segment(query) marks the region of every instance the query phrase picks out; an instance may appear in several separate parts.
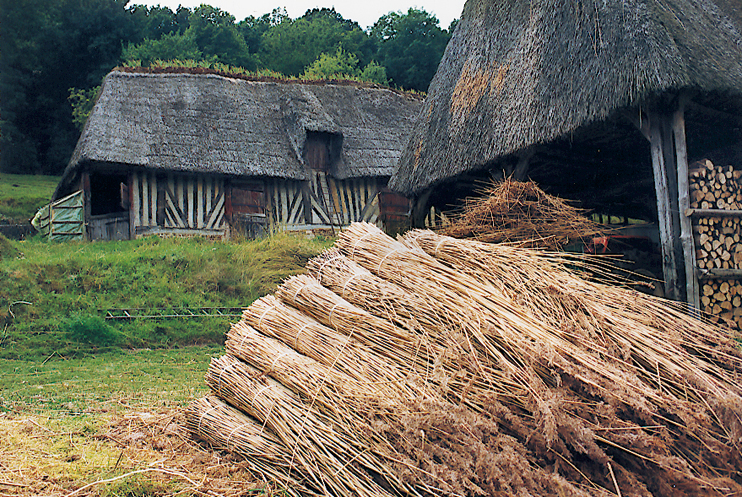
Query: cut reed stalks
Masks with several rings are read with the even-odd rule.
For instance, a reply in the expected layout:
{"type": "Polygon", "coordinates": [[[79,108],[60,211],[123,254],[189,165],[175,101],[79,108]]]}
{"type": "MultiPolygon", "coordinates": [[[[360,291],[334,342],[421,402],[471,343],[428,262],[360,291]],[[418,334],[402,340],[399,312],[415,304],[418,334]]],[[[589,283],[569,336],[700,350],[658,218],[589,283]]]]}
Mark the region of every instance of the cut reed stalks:
{"type": "Polygon", "coordinates": [[[380,458],[368,450],[371,440],[361,439],[354,433],[345,431],[346,425],[336,426],[336,421],[319,411],[320,405],[312,406],[310,399],[303,399],[277,381],[233,357],[226,355],[211,362],[206,378],[207,383],[215,394],[262,423],[262,429],[271,433],[284,444],[284,453],[291,454],[291,460],[304,474],[313,479],[312,485],[327,494],[346,495],[378,495],[384,491],[369,475],[373,472],[382,477],[387,485],[392,480],[400,491],[406,490],[380,458]]]}
{"type": "Polygon", "coordinates": [[[506,180],[488,185],[476,192],[476,196],[466,198],[464,206],[457,212],[450,215],[450,224],[443,228],[442,234],[461,239],[470,238],[489,243],[506,243],[521,247],[558,249],[574,241],[587,240],[591,237],[602,235],[607,229],[585,217],[586,211],[572,206],[557,197],[546,194],[532,181],[521,182],[510,179],[506,180]]]}
{"type": "Polygon", "coordinates": [[[186,411],[186,425],[190,432],[198,438],[207,442],[214,448],[234,452],[243,456],[248,464],[251,472],[275,488],[276,484],[284,494],[298,497],[319,495],[297,479],[291,470],[292,463],[284,445],[277,439],[264,431],[261,425],[238,410],[231,407],[215,396],[208,396],[191,402],[186,411]]]}
{"type": "Polygon", "coordinates": [[[684,313],[682,307],[642,294],[584,279],[593,263],[575,256],[455,239],[420,230],[394,240],[370,224],[358,223],[341,233],[335,247],[308,264],[310,275],[288,279],[275,295],[256,300],[227,334],[227,356],[212,363],[207,381],[214,393],[240,409],[252,424],[246,434],[261,428],[272,455],[239,448],[229,432],[242,424],[203,417],[216,427],[202,428],[195,418],[204,414],[204,406],[193,408],[188,423],[196,435],[244,454],[255,468],[309,492],[330,494],[511,495],[620,495],[624,496],[729,495],[742,492],[742,386],[742,354],[729,332],[684,313]]]}

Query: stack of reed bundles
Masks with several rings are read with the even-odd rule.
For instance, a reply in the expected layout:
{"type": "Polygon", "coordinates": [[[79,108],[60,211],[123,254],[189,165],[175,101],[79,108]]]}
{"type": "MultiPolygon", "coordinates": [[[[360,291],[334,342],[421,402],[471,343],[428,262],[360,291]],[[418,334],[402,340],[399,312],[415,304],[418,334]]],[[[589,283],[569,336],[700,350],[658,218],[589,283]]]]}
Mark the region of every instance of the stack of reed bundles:
{"type": "Polygon", "coordinates": [[[288,279],[274,295],[257,300],[227,334],[226,356],[213,360],[206,377],[212,395],[189,406],[187,421],[191,433],[215,446],[242,454],[257,474],[290,495],[611,495],[634,496],[727,495],[742,492],[742,351],[727,330],[686,315],[679,306],[635,291],[586,280],[580,257],[450,238],[428,231],[414,231],[394,240],[369,223],[357,223],[341,233],[335,247],[308,263],[308,274],[288,279]]]}
{"type": "Polygon", "coordinates": [[[575,241],[586,241],[595,236],[601,236],[607,231],[605,227],[588,219],[585,215],[585,211],[572,206],[557,197],[546,194],[532,181],[520,182],[509,178],[492,184],[478,191],[476,196],[467,198],[463,207],[449,216],[450,222],[440,232],[445,235],[461,239],[473,239],[490,243],[507,243],[519,246],[533,248],[560,249],[575,241]]]}

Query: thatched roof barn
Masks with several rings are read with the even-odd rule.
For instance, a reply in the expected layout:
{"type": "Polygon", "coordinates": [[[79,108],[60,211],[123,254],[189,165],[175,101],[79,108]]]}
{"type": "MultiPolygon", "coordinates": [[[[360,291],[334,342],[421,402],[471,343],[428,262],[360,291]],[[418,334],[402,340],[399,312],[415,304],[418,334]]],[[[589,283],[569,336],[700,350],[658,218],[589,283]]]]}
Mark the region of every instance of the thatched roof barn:
{"type": "Polygon", "coordinates": [[[107,77],[70,162],[55,193],[55,199],[86,186],[90,191],[89,207],[92,216],[129,211],[130,236],[161,230],[212,230],[223,232],[229,219],[241,213],[287,227],[309,228],[340,226],[367,217],[373,209],[369,207],[393,171],[421,102],[420,98],[382,88],[348,84],[313,84],[297,82],[254,81],[209,74],[156,74],[113,71],[107,77]]]}
{"type": "MultiPolygon", "coordinates": [[[[620,0],[566,2],[554,0],[529,1],[468,0],[430,88],[428,97],[390,186],[401,193],[418,196],[417,212],[425,212],[431,203],[446,206],[470,193],[476,181],[505,174],[535,180],[550,193],[582,200],[582,206],[613,214],[658,220],[665,239],[680,238],[677,184],[685,180],[675,172],[690,159],[705,157],[731,160],[742,134],[742,7],[730,0],[620,0]],[[663,193],[667,187],[671,193],[666,206],[663,193]]],[[[682,248],[668,249],[682,258],[682,248]]]]}

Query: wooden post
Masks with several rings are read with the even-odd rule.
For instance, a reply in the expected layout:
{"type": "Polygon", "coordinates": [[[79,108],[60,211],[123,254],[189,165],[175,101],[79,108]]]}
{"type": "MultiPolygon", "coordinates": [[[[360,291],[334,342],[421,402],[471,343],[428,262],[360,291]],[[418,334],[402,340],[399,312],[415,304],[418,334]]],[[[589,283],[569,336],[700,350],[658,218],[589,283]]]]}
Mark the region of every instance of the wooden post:
{"type": "Polygon", "coordinates": [[[413,228],[424,228],[425,219],[429,210],[428,202],[433,190],[432,188],[429,188],[414,201],[411,215],[412,219],[412,223],[411,224],[413,228]]]}
{"type": "MultiPolygon", "coordinates": [[[[649,131],[654,180],[658,211],[658,222],[662,252],[663,268],[665,287],[665,296],[676,301],[682,299],[682,292],[680,287],[678,265],[675,247],[673,217],[670,186],[668,182],[668,172],[665,154],[666,147],[664,141],[667,137],[663,133],[664,121],[666,117],[656,111],[649,114],[649,131]]],[[[676,174],[675,167],[669,173],[676,174]]],[[[671,163],[674,167],[674,156],[671,163]]]]}
{"type": "Polygon", "coordinates": [[[517,181],[524,181],[527,177],[530,160],[533,156],[535,151],[533,147],[529,147],[519,153],[518,158],[518,162],[511,177],[517,181]]]}
{"type": "Polygon", "coordinates": [[[91,191],[90,176],[88,170],[82,173],[83,207],[83,238],[91,241],[90,232],[87,228],[90,222],[91,214],[91,191]]]}
{"type": "Polygon", "coordinates": [[[696,258],[691,219],[686,213],[690,207],[688,175],[688,164],[684,114],[685,98],[681,97],[678,108],[673,115],[672,124],[676,154],[678,189],[678,200],[680,219],[680,238],[682,246],[686,280],[686,299],[690,307],[695,310],[700,310],[700,296],[698,280],[696,276],[695,265],[696,258]]]}
{"type": "Polygon", "coordinates": [[[130,228],[131,234],[131,239],[136,239],[136,229],[140,224],[140,186],[139,175],[136,171],[132,173],[131,187],[132,199],[130,208],[133,214],[132,221],[130,228]]]}

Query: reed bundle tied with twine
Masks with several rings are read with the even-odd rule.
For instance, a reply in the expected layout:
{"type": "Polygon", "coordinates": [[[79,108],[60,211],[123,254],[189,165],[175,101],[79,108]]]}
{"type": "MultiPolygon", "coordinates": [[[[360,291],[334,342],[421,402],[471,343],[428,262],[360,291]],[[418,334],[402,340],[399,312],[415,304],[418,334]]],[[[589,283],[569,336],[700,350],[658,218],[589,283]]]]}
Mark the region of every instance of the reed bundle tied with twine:
{"type": "Polygon", "coordinates": [[[477,196],[466,198],[462,208],[450,216],[450,223],[441,230],[441,234],[464,239],[471,238],[490,243],[508,243],[523,247],[557,249],[575,241],[586,240],[604,233],[607,229],[585,217],[585,211],[570,205],[557,197],[546,194],[532,181],[520,182],[509,178],[485,187],[477,192],[477,196]]]}
{"type": "Polygon", "coordinates": [[[681,306],[624,288],[597,283],[581,277],[585,266],[579,256],[456,239],[426,231],[413,231],[395,241],[371,224],[356,223],[341,233],[335,246],[307,264],[308,274],[287,280],[274,295],[256,301],[227,335],[227,356],[213,361],[206,378],[213,396],[194,403],[188,411],[189,427],[195,436],[243,455],[261,477],[293,494],[360,495],[613,495],[630,496],[731,495],[742,492],[742,356],[738,335],[686,314],[681,306]]]}

